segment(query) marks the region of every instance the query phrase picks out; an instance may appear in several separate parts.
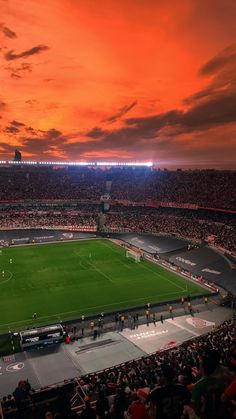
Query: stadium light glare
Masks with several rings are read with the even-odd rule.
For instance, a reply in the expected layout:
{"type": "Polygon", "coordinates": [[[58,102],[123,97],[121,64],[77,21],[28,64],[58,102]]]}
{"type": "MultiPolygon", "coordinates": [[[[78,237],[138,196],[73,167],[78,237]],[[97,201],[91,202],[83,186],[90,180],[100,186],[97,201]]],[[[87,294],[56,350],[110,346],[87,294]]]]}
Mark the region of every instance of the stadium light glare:
{"type": "Polygon", "coordinates": [[[0,164],[15,165],[36,165],[59,166],[57,165],[64,166],[93,166],[106,167],[104,166],[110,167],[117,166],[124,167],[128,166],[128,167],[132,166],[139,167],[152,167],[153,165],[154,164],[150,161],[146,162],[126,162],[104,161],[93,161],[95,162],[89,161],[90,162],[82,161],[77,162],[75,161],[30,161],[32,160],[14,161],[11,160],[7,161],[0,161],[0,164]]]}

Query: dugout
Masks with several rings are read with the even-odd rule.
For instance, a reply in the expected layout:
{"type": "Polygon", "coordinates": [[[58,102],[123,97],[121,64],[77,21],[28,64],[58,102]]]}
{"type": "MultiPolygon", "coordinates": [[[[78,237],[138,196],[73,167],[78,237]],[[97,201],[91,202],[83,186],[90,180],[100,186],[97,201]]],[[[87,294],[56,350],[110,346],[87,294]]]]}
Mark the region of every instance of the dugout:
{"type": "Polygon", "coordinates": [[[56,324],[56,325],[41,327],[33,329],[22,331],[20,333],[20,345],[23,350],[27,350],[43,348],[57,344],[58,344],[64,341],[65,332],[61,324],[56,324]]]}

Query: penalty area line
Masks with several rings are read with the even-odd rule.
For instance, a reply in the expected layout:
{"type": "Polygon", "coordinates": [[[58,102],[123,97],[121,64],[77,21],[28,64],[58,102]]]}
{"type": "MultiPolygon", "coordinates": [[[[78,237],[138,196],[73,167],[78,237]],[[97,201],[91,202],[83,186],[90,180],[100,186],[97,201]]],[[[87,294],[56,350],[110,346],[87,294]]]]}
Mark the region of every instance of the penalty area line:
{"type": "Polygon", "coordinates": [[[183,288],[179,285],[172,281],[168,278],[161,274],[158,274],[160,273],[154,271],[149,267],[143,264],[140,266],[143,267],[148,270],[152,272],[154,274],[160,278],[160,277],[164,280],[169,282],[170,283],[174,286],[178,288],[182,291],[185,291],[185,288],[183,288]]]}
{"type": "Polygon", "coordinates": [[[104,273],[92,263],[90,261],[89,265],[90,267],[99,273],[107,279],[114,284],[117,283],[113,281],[109,276],[104,273]]]}

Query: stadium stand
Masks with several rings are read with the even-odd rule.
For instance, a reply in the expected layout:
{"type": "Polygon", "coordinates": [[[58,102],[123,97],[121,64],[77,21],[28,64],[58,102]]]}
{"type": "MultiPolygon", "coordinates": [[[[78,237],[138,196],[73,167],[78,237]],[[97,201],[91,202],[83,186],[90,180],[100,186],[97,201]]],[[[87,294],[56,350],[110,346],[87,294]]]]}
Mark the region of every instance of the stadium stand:
{"type": "Polygon", "coordinates": [[[44,216],[39,214],[37,215],[29,215],[25,214],[25,215],[15,213],[1,219],[0,220],[0,228],[4,229],[5,228],[35,228],[46,227],[55,226],[53,227],[64,226],[74,227],[83,226],[83,227],[90,226],[96,226],[97,224],[96,219],[94,215],[81,216],[69,216],[71,215],[64,216],[59,214],[56,216],[50,215],[44,216]]]}
{"type": "Polygon", "coordinates": [[[236,254],[235,228],[236,224],[235,215],[231,214],[212,213],[205,211],[197,211],[182,209],[160,209],[141,207],[123,207],[113,208],[110,211],[105,220],[104,229],[107,231],[128,231],[160,233],[171,234],[197,241],[207,240],[211,236],[211,241],[217,246],[223,247],[236,254]]]}
{"type": "MultiPolygon", "coordinates": [[[[236,249],[235,230],[236,224],[235,215],[228,213],[219,213],[207,211],[172,208],[156,208],[125,206],[110,206],[110,211],[104,217],[102,231],[111,232],[145,232],[155,234],[163,233],[169,235],[174,234],[180,237],[184,237],[194,241],[209,241],[217,247],[222,247],[236,255],[236,249]]],[[[70,227],[89,226],[98,226],[99,205],[89,206],[85,203],[83,210],[74,207],[66,210],[56,207],[50,210],[42,205],[37,210],[33,206],[27,209],[18,207],[13,209],[4,207],[0,206],[0,229],[17,228],[32,228],[66,226],[70,227]]]]}
{"type": "Polygon", "coordinates": [[[196,205],[200,207],[220,208],[236,210],[235,172],[211,171],[162,171],[149,168],[113,168],[105,170],[86,167],[62,168],[56,170],[52,167],[28,166],[30,167],[0,167],[0,200],[41,199],[56,199],[99,200],[105,189],[106,182],[110,182],[111,190],[110,194],[112,200],[128,200],[134,202],[141,202],[156,201],[169,204],[171,203],[196,205]]]}
{"type": "MultiPolygon", "coordinates": [[[[235,229],[236,195],[236,172],[198,171],[162,171],[149,168],[113,168],[105,170],[96,168],[85,168],[21,167],[0,167],[0,230],[54,228],[62,227],[81,230],[88,228],[92,231],[123,233],[131,232],[173,235],[186,238],[198,243],[206,242],[228,253],[234,257],[236,253],[235,229]],[[106,200],[109,204],[106,210],[103,204],[106,200]]],[[[70,380],[61,385],[34,390],[25,376],[20,380],[17,388],[1,400],[0,418],[48,419],[82,417],[80,418],[135,419],[149,418],[190,419],[231,419],[235,417],[236,394],[229,386],[235,378],[236,366],[236,333],[235,320],[224,323],[207,335],[195,338],[173,349],[161,352],[93,374],[79,377],[70,380]],[[171,403],[171,411],[165,414],[164,399],[171,403]],[[159,385],[159,393],[153,389],[159,385]]]]}
{"type": "Polygon", "coordinates": [[[93,374],[74,379],[59,386],[34,391],[27,380],[21,380],[12,395],[5,396],[1,402],[3,413],[5,418],[70,418],[74,417],[89,418],[151,418],[184,418],[195,419],[197,414],[200,419],[229,419],[234,417],[235,411],[235,391],[229,398],[225,396],[227,392],[227,388],[234,379],[236,368],[236,332],[235,321],[225,321],[221,326],[204,336],[193,339],[176,348],[164,351],[93,374]],[[165,409],[167,398],[170,402],[171,411],[167,414],[165,409]],[[71,408],[75,399],[79,400],[76,410],[71,408]],[[143,416],[137,416],[131,412],[137,411],[141,410],[143,416]],[[159,390],[155,391],[157,385],[159,390]]]}

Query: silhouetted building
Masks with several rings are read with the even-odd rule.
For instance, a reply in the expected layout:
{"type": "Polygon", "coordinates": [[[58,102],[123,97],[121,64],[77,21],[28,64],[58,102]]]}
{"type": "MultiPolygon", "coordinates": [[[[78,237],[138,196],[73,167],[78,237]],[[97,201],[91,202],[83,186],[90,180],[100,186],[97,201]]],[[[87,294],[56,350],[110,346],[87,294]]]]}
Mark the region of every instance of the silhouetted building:
{"type": "Polygon", "coordinates": [[[22,156],[20,151],[16,149],[15,152],[14,161],[21,161],[22,160],[22,156]]]}

